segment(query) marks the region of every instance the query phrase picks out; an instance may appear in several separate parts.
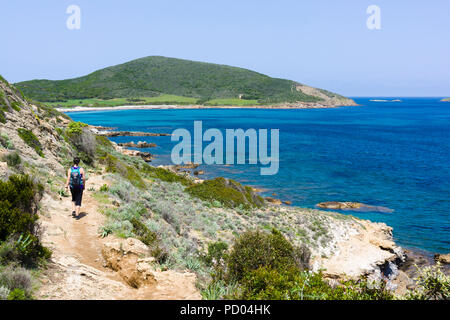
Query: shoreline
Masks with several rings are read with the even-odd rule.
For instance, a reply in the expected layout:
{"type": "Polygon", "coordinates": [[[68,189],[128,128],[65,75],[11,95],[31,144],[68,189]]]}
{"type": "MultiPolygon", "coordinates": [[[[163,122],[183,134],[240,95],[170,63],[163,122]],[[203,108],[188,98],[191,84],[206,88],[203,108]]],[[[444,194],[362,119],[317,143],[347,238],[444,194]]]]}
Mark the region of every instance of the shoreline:
{"type": "MultiPolygon", "coordinates": [[[[445,254],[448,252],[442,252],[430,251],[426,249],[418,247],[406,246],[398,244],[398,240],[394,242],[403,249],[412,253],[412,257],[408,257],[412,260],[416,260],[418,257],[427,260],[432,266],[433,256],[437,253],[445,254]]],[[[298,205],[287,204],[283,199],[279,197],[277,190],[274,188],[269,188],[257,185],[251,185],[252,189],[259,194],[266,192],[274,192],[277,194],[277,198],[274,200],[279,200],[279,205],[282,206],[303,208],[312,209],[316,209],[326,211],[331,211],[336,212],[340,214],[344,214],[339,209],[337,210],[326,209],[324,210],[316,206],[312,208],[307,207],[303,207],[298,205]]],[[[197,183],[202,182],[206,180],[199,175],[195,175],[193,168],[184,168],[187,170],[181,171],[177,171],[175,168],[178,166],[171,164],[163,164],[155,165],[150,162],[149,165],[156,167],[162,167],[166,169],[170,170],[179,175],[187,175],[197,183]]],[[[127,154],[126,150],[130,150],[127,155],[134,156],[130,154],[133,149],[128,149],[127,147],[123,146],[120,147],[117,145],[119,153],[121,148],[123,150],[126,152],[121,152],[127,154]]],[[[96,128],[107,129],[111,132],[116,132],[115,128],[97,127],[93,126],[96,128]]],[[[214,175],[213,179],[214,178],[221,177],[225,177],[227,176],[214,175]]],[[[361,219],[376,223],[375,222],[366,218],[361,218],[361,219]]],[[[450,271],[450,266],[444,266],[445,269],[450,271]]],[[[152,157],[157,157],[157,154],[152,154],[152,157]]],[[[109,140],[115,145],[116,145],[115,141],[109,140]]],[[[114,109],[117,107],[112,107],[110,108],[114,109]]],[[[111,137],[105,136],[109,139],[111,137]]]]}
{"type": "Polygon", "coordinates": [[[301,104],[299,105],[266,105],[268,106],[260,105],[238,106],[215,106],[193,105],[134,105],[116,106],[94,107],[83,107],[85,106],[70,107],[54,108],[60,112],[75,112],[98,111],[130,110],[147,110],[174,109],[187,109],[185,110],[194,109],[278,109],[282,110],[295,109],[324,109],[345,107],[356,106],[361,106],[357,104],[351,105],[337,105],[315,104],[301,104]]]}

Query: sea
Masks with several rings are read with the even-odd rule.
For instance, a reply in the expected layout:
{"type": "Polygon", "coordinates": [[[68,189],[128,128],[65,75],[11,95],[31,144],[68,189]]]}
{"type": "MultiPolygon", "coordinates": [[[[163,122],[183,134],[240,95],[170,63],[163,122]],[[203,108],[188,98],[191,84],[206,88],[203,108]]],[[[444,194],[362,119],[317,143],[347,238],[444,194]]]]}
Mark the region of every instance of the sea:
{"type": "MultiPolygon", "coordinates": [[[[441,98],[358,97],[354,99],[360,106],[314,109],[156,109],[70,112],[66,113],[74,120],[100,126],[114,127],[121,131],[137,131],[161,133],[171,133],[177,129],[186,129],[193,133],[194,121],[202,121],[203,131],[213,127],[222,131],[225,138],[225,129],[279,129],[279,169],[276,175],[261,175],[260,168],[265,166],[260,164],[210,165],[201,164],[196,170],[203,170],[202,180],[222,176],[262,189],[261,195],[274,197],[301,207],[315,208],[318,203],[330,201],[349,201],[363,203],[373,207],[358,211],[336,211],[376,222],[383,222],[392,227],[395,241],[405,248],[432,253],[449,253],[450,247],[450,102],[441,102],[441,98]]],[[[157,147],[142,150],[154,154],[153,166],[172,164],[171,153],[178,141],[172,141],[170,136],[150,137],[115,137],[110,139],[115,142],[145,141],[156,143],[157,147]]]]}

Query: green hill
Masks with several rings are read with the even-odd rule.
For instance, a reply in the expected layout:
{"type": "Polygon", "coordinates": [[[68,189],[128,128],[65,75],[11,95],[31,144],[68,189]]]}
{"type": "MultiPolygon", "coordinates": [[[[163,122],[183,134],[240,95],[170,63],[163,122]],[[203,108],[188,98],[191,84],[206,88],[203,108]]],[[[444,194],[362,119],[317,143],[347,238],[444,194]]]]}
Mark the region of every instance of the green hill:
{"type": "MultiPolygon", "coordinates": [[[[249,70],[230,66],[199,62],[156,56],[150,56],[96,71],[88,75],[72,79],[54,81],[48,80],[35,80],[22,82],[14,84],[30,97],[41,102],[57,102],[63,105],[74,105],[85,99],[95,99],[108,100],[127,97],[126,101],[138,104],[175,102],[182,104],[204,103],[217,104],[233,104],[236,100],[247,101],[252,104],[265,104],[303,102],[318,102],[333,99],[343,104],[349,104],[351,100],[327,91],[304,86],[294,81],[274,78],[249,70]]],[[[124,103],[119,99],[116,103],[124,103]]],[[[99,101],[90,101],[96,103],[99,101]]]]}

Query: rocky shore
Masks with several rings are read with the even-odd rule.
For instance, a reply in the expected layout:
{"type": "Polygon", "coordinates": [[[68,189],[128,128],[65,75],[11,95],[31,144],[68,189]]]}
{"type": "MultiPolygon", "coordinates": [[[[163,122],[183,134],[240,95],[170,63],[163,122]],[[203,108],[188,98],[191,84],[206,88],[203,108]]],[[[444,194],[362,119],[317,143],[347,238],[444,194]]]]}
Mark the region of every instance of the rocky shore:
{"type": "Polygon", "coordinates": [[[137,142],[139,143],[132,142],[122,143],[118,143],[118,146],[126,147],[141,148],[149,148],[158,146],[154,143],[149,143],[141,141],[137,142]]]}
{"type": "MultiPolygon", "coordinates": [[[[339,280],[348,279],[356,279],[367,276],[372,279],[384,279],[398,293],[404,292],[414,284],[413,280],[416,276],[415,265],[434,265],[434,260],[428,255],[422,255],[410,250],[403,249],[394,242],[392,228],[383,223],[377,223],[366,220],[355,219],[353,222],[341,223],[335,218],[329,226],[329,243],[313,250],[312,270],[324,270],[326,278],[339,280]]],[[[392,210],[388,208],[371,206],[366,204],[355,202],[341,202],[332,201],[320,203],[316,206],[322,209],[341,210],[366,210],[373,211],[392,210]]],[[[301,208],[281,206],[290,202],[266,196],[265,201],[273,208],[277,208],[278,215],[291,215],[298,211],[303,212],[301,208]]],[[[198,168],[198,164],[190,164],[165,167],[181,175],[193,174],[192,179],[199,184],[204,181],[195,177],[204,172],[197,171],[196,175],[194,170],[198,168]]],[[[117,150],[129,155],[144,157],[140,151],[126,149],[126,147],[149,146],[144,143],[128,142],[130,143],[114,144],[117,150]]],[[[136,136],[141,134],[150,135],[167,135],[165,134],[158,134],[131,132],[122,132],[112,131],[105,136],[136,136]]],[[[447,255],[438,255],[435,260],[446,261],[447,255]]],[[[96,128],[100,131],[105,128],[96,128]]]]}

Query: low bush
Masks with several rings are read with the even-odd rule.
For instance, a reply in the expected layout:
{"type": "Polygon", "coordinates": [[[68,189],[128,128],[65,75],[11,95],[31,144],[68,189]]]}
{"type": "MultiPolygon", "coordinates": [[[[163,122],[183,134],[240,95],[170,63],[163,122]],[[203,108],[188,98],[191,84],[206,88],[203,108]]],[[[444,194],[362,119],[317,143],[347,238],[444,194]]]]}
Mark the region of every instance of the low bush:
{"type": "Polygon", "coordinates": [[[30,272],[22,267],[18,267],[13,265],[8,265],[10,266],[0,268],[0,287],[7,288],[10,292],[8,298],[9,300],[12,293],[16,290],[20,290],[21,292],[22,300],[26,298],[31,298],[32,288],[32,278],[30,272]]]}
{"type": "Polygon", "coordinates": [[[11,108],[16,111],[19,112],[21,110],[20,105],[18,102],[15,101],[11,103],[11,108]]]}
{"type": "Polygon", "coordinates": [[[65,135],[68,139],[73,145],[77,151],[78,155],[83,162],[89,165],[92,165],[96,156],[97,145],[97,141],[94,134],[90,130],[86,128],[88,125],[80,122],[71,122],[66,129],[65,135]]]}
{"type": "Polygon", "coordinates": [[[147,164],[143,164],[142,171],[152,178],[154,178],[167,182],[176,182],[180,183],[185,186],[189,186],[193,185],[193,182],[188,178],[177,174],[169,170],[162,168],[153,167],[153,166],[147,164]]]}
{"type": "Polygon", "coordinates": [[[154,245],[157,240],[157,236],[155,232],[150,231],[146,225],[138,218],[137,217],[133,217],[130,221],[133,226],[133,232],[138,238],[142,242],[150,247],[154,245]]]}
{"type": "Polygon", "coordinates": [[[29,146],[34,149],[39,156],[44,157],[41,144],[37,138],[33,133],[32,131],[23,128],[19,128],[17,129],[19,137],[29,146]]]}
{"type": "Polygon", "coordinates": [[[416,300],[450,300],[450,276],[446,275],[442,270],[442,266],[438,263],[433,266],[429,266],[419,269],[418,267],[418,276],[416,280],[418,287],[413,291],[408,293],[407,299],[416,300]]]}
{"type": "Polygon", "coordinates": [[[202,260],[204,261],[207,266],[213,266],[221,262],[222,261],[226,261],[227,256],[228,244],[222,241],[217,241],[219,242],[213,242],[208,244],[208,248],[207,253],[206,255],[202,256],[202,260]]]}
{"type": "Polygon", "coordinates": [[[244,187],[239,183],[230,179],[220,177],[215,179],[202,182],[204,183],[197,184],[187,188],[186,191],[192,195],[203,200],[213,203],[216,201],[227,207],[232,208],[240,207],[247,209],[263,206],[264,200],[258,195],[256,195],[250,187],[244,187]]]}
{"type": "Polygon", "coordinates": [[[100,193],[101,192],[108,192],[109,190],[109,189],[108,185],[104,184],[99,188],[100,193]]]}
{"type": "Polygon", "coordinates": [[[239,236],[235,241],[231,252],[228,259],[228,277],[234,280],[238,281],[242,279],[250,272],[258,269],[262,267],[280,270],[295,268],[300,269],[309,264],[309,255],[303,253],[308,251],[308,249],[297,250],[278,230],[273,229],[271,233],[267,233],[262,231],[248,231],[239,236]],[[303,259],[307,259],[305,262],[303,259]]]}
{"type": "Polygon", "coordinates": [[[137,171],[133,167],[129,166],[119,159],[111,154],[107,154],[106,156],[101,158],[100,161],[106,165],[106,171],[112,173],[117,173],[128,180],[131,184],[137,187],[142,189],[146,187],[145,183],[137,171]]]}
{"type": "Polygon", "coordinates": [[[6,134],[1,134],[0,137],[0,145],[5,148],[8,149],[12,149],[14,148],[13,144],[9,138],[6,134]]]}
{"type": "Polygon", "coordinates": [[[37,205],[42,195],[43,191],[42,185],[34,183],[28,175],[12,175],[7,182],[0,181],[0,242],[9,241],[14,241],[19,262],[26,265],[32,265],[42,258],[49,258],[51,252],[41,245],[39,238],[40,234],[37,222],[38,218],[37,213],[37,205]]]}
{"type": "Polygon", "coordinates": [[[8,300],[26,300],[26,296],[25,292],[21,289],[15,289],[11,291],[8,296],[8,300]]]}
{"type": "Polygon", "coordinates": [[[18,152],[16,150],[15,152],[11,152],[6,155],[5,154],[2,158],[3,161],[7,163],[9,167],[16,168],[18,168],[22,162],[22,160],[18,152]]]}
{"type": "Polygon", "coordinates": [[[87,127],[88,125],[84,123],[80,122],[72,122],[67,126],[66,133],[67,134],[69,138],[70,137],[81,135],[83,132],[83,128],[87,127]]]}
{"type": "Polygon", "coordinates": [[[320,272],[316,273],[301,271],[296,268],[292,268],[281,270],[268,267],[261,267],[246,274],[242,280],[239,290],[235,292],[233,298],[247,300],[390,300],[394,299],[394,295],[386,288],[385,282],[377,283],[368,281],[364,279],[357,281],[353,280],[344,282],[335,286],[330,285],[320,272]]]}

